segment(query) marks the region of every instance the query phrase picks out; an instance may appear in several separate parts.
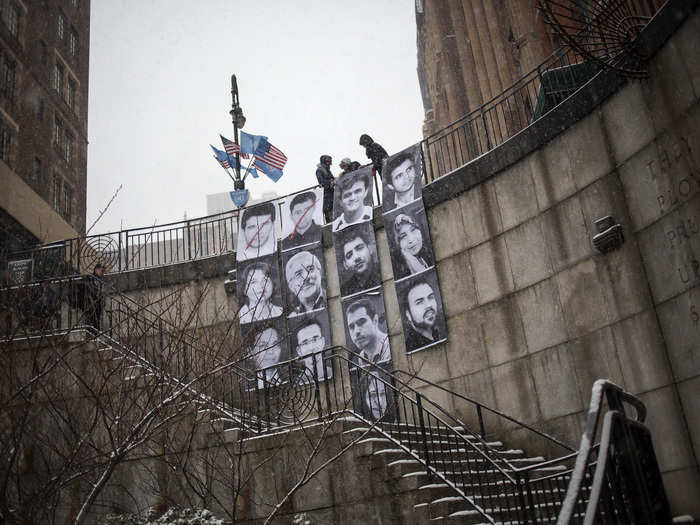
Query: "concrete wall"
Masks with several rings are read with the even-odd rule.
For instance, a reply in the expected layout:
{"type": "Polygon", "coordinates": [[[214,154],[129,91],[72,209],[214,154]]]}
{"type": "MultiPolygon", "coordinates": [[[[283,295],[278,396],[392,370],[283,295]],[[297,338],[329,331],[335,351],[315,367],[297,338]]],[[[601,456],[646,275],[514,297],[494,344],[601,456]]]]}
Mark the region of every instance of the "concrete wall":
{"type": "MultiPolygon", "coordinates": [[[[406,357],[385,232],[378,215],[375,222],[394,366],[418,374],[552,434],[576,447],[581,436],[593,381],[604,376],[642,398],[649,410],[648,420],[674,512],[700,516],[700,470],[700,184],[700,12],[692,14],[650,61],[650,79],[621,85],[612,75],[601,75],[569,101],[497,149],[424,188],[448,328],[448,343],[406,357]],[[604,256],[594,249],[595,220],[610,214],[623,226],[626,240],[621,248],[604,256]]],[[[210,282],[219,307],[229,301],[228,309],[214,308],[220,319],[235,312],[233,299],[222,295],[225,271],[233,266],[231,260],[212,264],[212,272],[196,275],[187,265],[167,279],[132,278],[132,287],[210,282]]],[[[345,344],[335,254],[326,235],[325,253],[333,344],[345,344]]],[[[431,387],[423,391],[474,425],[474,408],[431,387]]],[[[503,434],[508,442],[536,448],[520,430],[487,417],[488,431],[503,434]]],[[[655,36],[673,32],[678,19],[671,14],[658,19],[655,36]]]]}

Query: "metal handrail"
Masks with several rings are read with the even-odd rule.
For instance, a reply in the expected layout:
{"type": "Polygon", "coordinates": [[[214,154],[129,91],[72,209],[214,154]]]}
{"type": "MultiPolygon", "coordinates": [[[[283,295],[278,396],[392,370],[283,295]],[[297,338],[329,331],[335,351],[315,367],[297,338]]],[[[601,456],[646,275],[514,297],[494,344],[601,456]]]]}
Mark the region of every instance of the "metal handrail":
{"type": "MultiPolygon", "coordinates": [[[[234,235],[237,230],[237,220],[239,209],[195,218],[74,238],[55,242],[10,254],[11,258],[33,255],[45,246],[55,249],[63,249],[64,271],[81,273],[102,256],[110,263],[110,272],[140,269],[198,259],[209,256],[235,252],[234,235]],[[218,241],[220,249],[210,249],[209,245],[218,241]],[[225,230],[222,238],[220,228],[225,230]],[[202,239],[202,229],[206,231],[202,239]]],[[[537,107],[538,92],[529,89],[549,71],[582,62],[569,48],[560,48],[537,67],[481,106],[420,141],[423,152],[423,178],[426,184],[492,149],[531,123],[537,107]],[[508,99],[520,96],[519,105],[514,101],[508,99]]],[[[374,182],[376,191],[375,204],[381,204],[379,177],[375,173],[374,182]]],[[[570,80],[576,85],[574,75],[569,71],[570,80]]],[[[275,200],[281,205],[287,195],[275,200]]],[[[559,97],[557,103],[567,97],[559,97]]],[[[574,91],[568,90],[567,96],[574,91]]]]}
{"type": "MultiPolygon", "coordinates": [[[[253,435],[274,431],[286,425],[274,411],[279,390],[293,388],[312,392],[311,404],[317,409],[316,418],[321,419],[348,412],[367,422],[375,424],[377,429],[397,442],[423,465],[427,473],[443,480],[488,522],[494,521],[485,508],[498,508],[507,513],[506,520],[536,521],[533,509],[538,508],[538,513],[559,511],[563,523],[567,523],[566,512],[581,514],[581,506],[591,501],[591,487],[595,469],[602,468],[590,456],[600,448],[594,443],[604,392],[611,410],[624,416],[626,406],[633,407],[635,422],[644,422],[647,410],[637,398],[606,381],[598,381],[594,387],[586,430],[579,452],[519,468],[503,457],[479,434],[472,431],[458,418],[422,394],[397,374],[343,347],[333,347],[314,354],[294,357],[267,367],[251,370],[242,367],[239,361],[217,362],[217,380],[207,383],[206,391],[193,386],[189,393],[210,408],[219,412],[253,435]],[[352,374],[357,374],[357,382],[373,382],[376,392],[380,383],[389,409],[394,412],[392,417],[368,415],[362,411],[352,385],[352,374]],[[291,372],[297,362],[310,358],[313,364],[310,380],[298,383],[291,372]],[[487,485],[495,483],[499,488],[498,495],[489,493],[487,485]],[[561,465],[556,472],[533,475],[535,471],[552,470],[561,465]],[[269,381],[273,370],[282,381],[269,381]],[[288,369],[290,373],[285,376],[278,373],[282,369],[288,369]],[[568,466],[575,457],[576,461],[574,468],[568,466]],[[323,366],[316,366],[319,357],[323,366]],[[236,386],[241,394],[235,397],[236,386]],[[257,384],[262,376],[262,388],[257,384]],[[333,378],[327,374],[332,368],[333,378]]],[[[158,357],[166,347],[177,353],[198,344],[194,337],[173,325],[159,313],[152,311],[125,295],[114,292],[114,304],[124,312],[110,321],[108,329],[99,333],[87,328],[130,359],[167,380],[186,386],[188,379],[186,367],[169,370],[166,364],[158,364],[158,357]],[[127,341],[119,340],[124,326],[133,321],[143,324],[143,331],[127,326],[127,341]],[[162,341],[176,328],[178,339],[162,341]],[[150,356],[148,350],[155,340],[157,352],[150,356]]],[[[496,413],[484,405],[457,393],[459,398],[496,413]]],[[[410,379],[430,385],[430,381],[411,374],[410,379]]]]}
{"type": "Polygon", "coordinates": [[[623,402],[635,408],[635,422],[643,423],[646,417],[646,409],[642,401],[607,379],[599,379],[594,384],[589,405],[587,420],[577,457],[576,462],[563,504],[558,517],[557,524],[565,525],[569,523],[576,511],[576,505],[580,505],[579,497],[587,482],[590,486],[591,480],[590,462],[592,454],[595,450],[595,440],[598,433],[598,428],[604,400],[607,400],[610,411],[619,413],[626,417],[623,402]]]}
{"type": "Polygon", "coordinates": [[[575,453],[575,449],[548,434],[499,411],[443,386],[421,377],[399,369],[394,371],[394,373],[404,374],[447,393],[462,400],[466,401],[476,406],[477,416],[480,428],[479,432],[482,438],[486,436],[485,426],[482,414],[483,409],[501,418],[503,418],[523,428],[540,436],[564,449],[575,453]]]}

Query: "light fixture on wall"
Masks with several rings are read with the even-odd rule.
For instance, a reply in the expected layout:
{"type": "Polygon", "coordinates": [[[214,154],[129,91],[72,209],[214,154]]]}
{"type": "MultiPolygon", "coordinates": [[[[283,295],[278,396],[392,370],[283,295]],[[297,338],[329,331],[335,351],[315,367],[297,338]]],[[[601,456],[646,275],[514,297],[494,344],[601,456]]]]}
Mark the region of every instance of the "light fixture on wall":
{"type": "Polygon", "coordinates": [[[594,221],[598,232],[593,238],[593,243],[597,250],[604,254],[618,249],[624,242],[624,235],[622,227],[619,223],[615,223],[615,219],[611,216],[606,216],[594,221]]]}

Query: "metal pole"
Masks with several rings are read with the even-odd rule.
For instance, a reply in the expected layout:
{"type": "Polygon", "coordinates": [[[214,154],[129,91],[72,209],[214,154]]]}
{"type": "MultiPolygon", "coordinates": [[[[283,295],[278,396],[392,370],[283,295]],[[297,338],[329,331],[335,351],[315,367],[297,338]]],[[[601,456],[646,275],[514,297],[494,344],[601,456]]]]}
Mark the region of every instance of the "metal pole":
{"type": "MultiPolygon", "coordinates": [[[[239,103],[239,97],[237,85],[237,80],[234,73],[231,77],[232,108],[230,112],[234,131],[234,141],[239,145],[239,136],[238,132],[239,128],[239,119],[242,125],[245,121],[239,103]]],[[[234,166],[234,171],[235,175],[234,186],[235,190],[242,190],[246,188],[244,182],[241,178],[240,169],[240,149],[236,154],[236,166],[234,166]]]]}

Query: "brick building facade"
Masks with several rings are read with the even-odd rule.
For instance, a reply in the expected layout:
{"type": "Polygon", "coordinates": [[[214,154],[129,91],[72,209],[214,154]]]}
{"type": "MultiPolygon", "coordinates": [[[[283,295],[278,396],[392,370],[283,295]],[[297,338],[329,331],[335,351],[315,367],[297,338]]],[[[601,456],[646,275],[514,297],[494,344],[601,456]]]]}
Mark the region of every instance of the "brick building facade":
{"type": "Polygon", "coordinates": [[[15,251],[35,242],[47,242],[85,234],[88,97],[90,0],[0,0],[0,179],[3,190],[0,194],[0,251],[15,251]]]}

